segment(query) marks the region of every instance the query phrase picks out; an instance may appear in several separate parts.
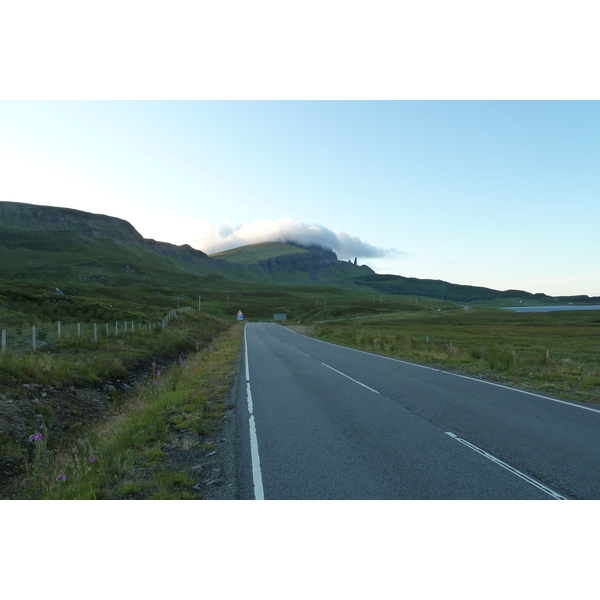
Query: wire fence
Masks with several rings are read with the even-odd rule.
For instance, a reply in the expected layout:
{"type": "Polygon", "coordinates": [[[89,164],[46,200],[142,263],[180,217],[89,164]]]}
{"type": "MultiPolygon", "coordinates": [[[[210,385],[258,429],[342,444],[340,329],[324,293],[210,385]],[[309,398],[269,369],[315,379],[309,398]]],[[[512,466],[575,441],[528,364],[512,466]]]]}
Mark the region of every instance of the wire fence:
{"type": "Polygon", "coordinates": [[[31,326],[14,329],[1,329],[1,353],[3,354],[7,351],[39,351],[54,343],[76,339],[84,341],[97,341],[131,333],[142,330],[148,330],[166,326],[170,318],[180,313],[191,310],[191,307],[183,307],[176,309],[170,310],[162,320],[149,322],[123,321],[116,321],[108,323],[63,323],[59,321],[55,323],[38,326],[31,326]]]}

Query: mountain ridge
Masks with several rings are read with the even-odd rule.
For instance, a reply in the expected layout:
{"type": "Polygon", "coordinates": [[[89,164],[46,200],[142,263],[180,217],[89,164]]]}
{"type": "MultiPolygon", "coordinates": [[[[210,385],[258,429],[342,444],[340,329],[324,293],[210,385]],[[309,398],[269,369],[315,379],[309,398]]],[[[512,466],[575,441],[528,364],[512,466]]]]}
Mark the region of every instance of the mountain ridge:
{"type": "Polygon", "coordinates": [[[115,217],[73,209],[13,202],[0,202],[0,279],[11,280],[51,281],[64,285],[70,282],[86,282],[92,284],[130,285],[145,282],[155,285],[160,280],[175,280],[182,276],[198,277],[217,276],[233,281],[272,284],[324,284],[394,295],[418,295],[464,302],[514,298],[533,301],[552,300],[582,302],[599,300],[584,295],[555,297],[518,290],[499,291],[488,288],[376,273],[368,266],[340,260],[331,249],[308,247],[292,242],[272,242],[241,247],[211,256],[186,244],[181,246],[145,238],[128,221],[115,217]]]}

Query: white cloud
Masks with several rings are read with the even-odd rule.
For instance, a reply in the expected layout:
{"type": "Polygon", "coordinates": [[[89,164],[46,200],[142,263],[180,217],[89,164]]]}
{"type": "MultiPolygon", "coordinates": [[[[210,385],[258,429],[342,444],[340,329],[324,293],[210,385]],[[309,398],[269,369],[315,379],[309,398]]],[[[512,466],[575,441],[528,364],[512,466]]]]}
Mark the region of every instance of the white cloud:
{"type": "Polygon", "coordinates": [[[194,238],[191,245],[198,249],[210,254],[246,245],[267,242],[281,242],[296,243],[306,246],[317,245],[334,251],[341,260],[353,259],[354,257],[365,258],[400,257],[404,254],[395,249],[380,248],[363,241],[359,238],[345,233],[332,230],[320,225],[312,224],[296,223],[290,219],[282,219],[271,221],[260,218],[250,223],[235,227],[223,222],[218,228],[210,228],[194,238]]]}

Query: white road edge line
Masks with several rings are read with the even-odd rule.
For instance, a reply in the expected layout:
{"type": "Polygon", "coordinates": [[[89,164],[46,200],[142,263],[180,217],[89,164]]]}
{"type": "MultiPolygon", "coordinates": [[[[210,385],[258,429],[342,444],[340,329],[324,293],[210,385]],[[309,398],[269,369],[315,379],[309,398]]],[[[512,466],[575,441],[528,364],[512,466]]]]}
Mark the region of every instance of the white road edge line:
{"type": "Polygon", "coordinates": [[[246,330],[244,326],[244,340],[245,362],[246,385],[248,409],[250,415],[249,420],[250,447],[251,453],[251,463],[254,492],[255,500],[265,500],[264,491],[260,466],[260,460],[258,448],[258,444],[255,421],[253,413],[253,406],[250,382],[246,330]]]}
{"type": "Polygon", "coordinates": [[[314,338],[309,338],[322,343],[331,345],[367,355],[392,361],[411,366],[434,371],[447,375],[467,379],[484,384],[498,387],[558,403],[561,403],[572,407],[590,411],[596,413],[600,413],[599,409],[589,407],[535,393],[520,389],[484,380],[478,379],[464,375],[443,370],[403,360],[385,356],[367,352],[314,338]]]}
{"type": "Polygon", "coordinates": [[[381,394],[378,391],[354,379],[348,375],[330,366],[325,363],[320,363],[322,364],[328,368],[343,376],[347,378],[370,391],[377,394],[381,394]]]}
{"type": "Polygon", "coordinates": [[[265,500],[260,466],[260,461],[258,449],[258,444],[255,423],[254,415],[250,415],[249,423],[250,429],[250,441],[251,449],[252,467],[254,490],[255,500],[265,500]]]}
{"type": "Polygon", "coordinates": [[[511,472],[552,497],[558,500],[566,500],[566,498],[555,491],[525,474],[513,467],[467,441],[460,438],[451,432],[444,432],[449,436],[482,455],[486,458],[511,472]]]}
{"type": "Polygon", "coordinates": [[[247,346],[246,329],[247,325],[244,328],[244,339],[245,361],[245,376],[247,383],[250,379],[249,374],[248,353],[247,346]]]}

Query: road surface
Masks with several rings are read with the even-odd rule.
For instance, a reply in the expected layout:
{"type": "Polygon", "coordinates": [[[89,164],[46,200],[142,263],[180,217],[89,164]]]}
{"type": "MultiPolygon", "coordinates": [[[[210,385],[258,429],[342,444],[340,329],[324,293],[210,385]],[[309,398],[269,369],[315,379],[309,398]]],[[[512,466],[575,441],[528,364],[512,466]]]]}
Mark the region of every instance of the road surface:
{"type": "Polygon", "coordinates": [[[569,402],[342,347],[303,336],[275,323],[250,323],[245,326],[243,363],[237,388],[238,450],[238,474],[241,499],[600,499],[600,409],[595,406],[569,402]]]}

